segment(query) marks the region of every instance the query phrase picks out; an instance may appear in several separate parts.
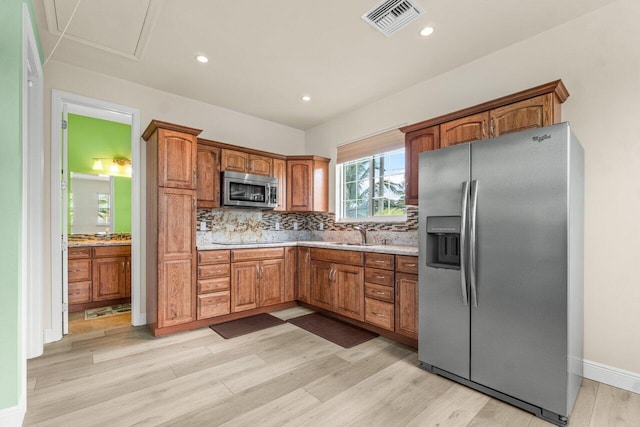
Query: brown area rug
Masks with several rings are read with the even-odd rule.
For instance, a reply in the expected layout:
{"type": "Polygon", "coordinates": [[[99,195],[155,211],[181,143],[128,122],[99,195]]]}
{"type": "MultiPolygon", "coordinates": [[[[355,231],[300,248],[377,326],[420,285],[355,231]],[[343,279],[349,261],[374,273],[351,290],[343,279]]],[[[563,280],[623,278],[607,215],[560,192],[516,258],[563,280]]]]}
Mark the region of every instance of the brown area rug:
{"type": "Polygon", "coordinates": [[[345,348],[350,348],[367,341],[378,336],[377,334],[321,315],[317,313],[310,314],[290,319],[287,322],[291,323],[314,334],[345,348]]]}
{"type": "Polygon", "coordinates": [[[283,320],[266,313],[235,320],[210,326],[210,328],[224,338],[229,339],[264,329],[265,329],[286,323],[283,320]]]}

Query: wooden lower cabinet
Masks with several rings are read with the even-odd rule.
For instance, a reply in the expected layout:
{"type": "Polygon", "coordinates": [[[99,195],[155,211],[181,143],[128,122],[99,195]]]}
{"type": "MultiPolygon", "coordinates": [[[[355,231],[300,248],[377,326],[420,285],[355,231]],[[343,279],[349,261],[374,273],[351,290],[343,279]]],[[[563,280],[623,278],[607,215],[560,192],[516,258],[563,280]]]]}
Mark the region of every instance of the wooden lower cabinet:
{"type": "Polygon", "coordinates": [[[93,286],[92,295],[93,301],[104,301],[114,299],[122,298],[126,296],[126,285],[127,257],[115,257],[111,258],[97,258],[93,260],[93,286]]]}
{"type": "Polygon", "coordinates": [[[297,248],[293,246],[285,247],[285,255],[284,261],[285,265],[284,290],[284,296],[284,302],[295,301],[296,297],[296,284],[297,276],[296,272],[297,260],[297,248]]]}
{"type": "Polygon", "coordinates": [[[395,306],[396,315],[395,316],[395,332],[413,339],[418,339],[418,292],[419,284],[417,275],[404,273],[396,273],[395,306]]]}
{"type": "Polygon", "coordinates": [[[381,301],[371,298],[365,298],[365,320],[366,322],[376,326],[390,331],[394,331],[394,305],[391,303],[381,301]]]}
{"type": "Polygon", "coordinates": [[[259,270],[259,264],[254,261],[246,261],[248,262],[233,263],[231,266],[231,312],[236,312],[253,309],[258,307],[258,292],[259,270]]]}
{"type": "Polygon", "coordinates": [[[336,302],[335,309],[336,313],[358,320],[364,321],[364,292],[363,267],[346,265],[334,264],[334,270],[333,279],[335,283],[336,295],[336,302]]]}
{"type": "Polygon", "coordinates": [[[231,262],[231,312],[238,312],[278,304],[285,301],[285,261],[283,248],[264,248],[266,249],[244,250],[232,251],[232,259],[254,259],[249,261],[231,262]],[[281,258],[269,259],[261,259],[275,255],[281,258]]]}
{"type": "Polygon", "coordinates": [[[190,322],[196,320],[196,304],[195,300],[196,290],[196,283],[193,273],[195,271],[192,258],[184,259],[172,259],[159,262],[158,281],[162,286],[158,288],[157,302],[158,306],[158,314],[157,323],[159,328],[177,325],[190,322]]]}
{"type": "Polygon", "coordinates": [[[309,299],[310,304],[332,311],[335,309],[335,283],[333,280],[333,264],[325,261],[312,260],[310,264],[310,276],[309,299]]]}
{"type": "Polygon", "coordinates": [[[310,290],[311,272],[310,249],[309,247],[297,247],[297,265],[296,298],[298,300],[306,303],[310,303],[310,290]]]}
{"type": "Polygon", "coordinates": [[[106,245],[102,246],[73,247],[68,250],[68,303],[70,312],[80,311],[85,309],[124,303],[131,295],[131,245],[106,245]]]}
{"type": "Polygon", "coordinates": [[[198,295],[197,306],[197,319],[203,319],[229,314],[230,310],[230,291],[223,291],[208,294],[198,295]]]}

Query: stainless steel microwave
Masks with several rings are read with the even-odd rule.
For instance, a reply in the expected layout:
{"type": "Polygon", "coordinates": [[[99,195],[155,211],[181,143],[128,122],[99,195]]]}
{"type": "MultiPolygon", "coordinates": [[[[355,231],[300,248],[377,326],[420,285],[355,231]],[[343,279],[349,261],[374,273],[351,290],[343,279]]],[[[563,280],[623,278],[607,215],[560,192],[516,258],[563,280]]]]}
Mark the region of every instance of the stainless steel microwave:
{"type": "Polygon", "coordinates": [[[222,206],[265,209],[274,209],[277,205],[277,178],[228,171],[222,172],[222,206]]]}

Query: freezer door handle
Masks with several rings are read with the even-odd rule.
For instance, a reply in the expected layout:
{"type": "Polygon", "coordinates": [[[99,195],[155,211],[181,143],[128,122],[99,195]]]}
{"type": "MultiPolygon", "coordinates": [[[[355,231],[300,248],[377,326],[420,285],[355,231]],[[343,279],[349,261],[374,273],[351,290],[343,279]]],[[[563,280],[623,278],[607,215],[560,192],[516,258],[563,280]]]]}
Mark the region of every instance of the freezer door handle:
{"type": "Polygon", "coordinates": [[[470,227],[470,272],[471,294],[472,303],[474,307],[478,307],[477,286],[476,255],[477,231],[477,212],[478,184],[478,180],[473,180],[471,184],[470,227]]]}
{"type": "Polygon", "coordinates": [[[461,213],[460,242],[460,260],[461,282],[461,286],[463,305],[468,306],[467,280],[466,259],[467,222],[467,209],[469,197],[469,181],[464,181],[462,184],[461,213]]]}

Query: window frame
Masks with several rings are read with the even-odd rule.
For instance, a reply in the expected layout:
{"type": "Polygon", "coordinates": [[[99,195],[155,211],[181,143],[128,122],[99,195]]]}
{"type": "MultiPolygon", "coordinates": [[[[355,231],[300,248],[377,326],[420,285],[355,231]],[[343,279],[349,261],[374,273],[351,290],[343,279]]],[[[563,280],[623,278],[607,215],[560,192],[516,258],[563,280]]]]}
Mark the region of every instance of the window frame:
{"type": "MultiPolygon", "coordinates": [[[[360,161],[368,157],[364,157],[361,159],[357,159],[346,162],[340,163],[336,165],[336,181],[335,185],[336,189],[336,223],[348,224],[361,223],[404,223],[407,221],[406,206],[406,190],[405,192],[405,215],[400,215],[378,216],[372,215],[373,211],[373,189],[370,193],[369,200],[369,215],[366,217],[357,218],[343,217],[344,199],[343,200],[344,188],[344,163],[360,161]]],[[[402,150],[403,154],[402,158],[404,159],[404,147],[397,149],[375,154],[368,156],[370,163],[369,184],[372,190],[376,178],[372,172],[374,164],[374,157],[390,153],[398,152],[402,150]]],[[[406,189],[406,174],[404,180],[406,189]]],[[[404,168],[406,172],[406,161],[404,168]]]]}

